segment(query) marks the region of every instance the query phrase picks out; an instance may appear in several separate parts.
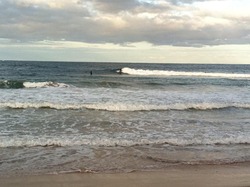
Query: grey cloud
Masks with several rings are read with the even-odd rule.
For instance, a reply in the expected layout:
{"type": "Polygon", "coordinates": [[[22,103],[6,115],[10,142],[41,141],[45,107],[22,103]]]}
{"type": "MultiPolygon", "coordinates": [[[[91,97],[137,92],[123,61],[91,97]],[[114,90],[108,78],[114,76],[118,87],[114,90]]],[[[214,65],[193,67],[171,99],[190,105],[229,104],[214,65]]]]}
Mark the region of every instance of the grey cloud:
{"type": "Polygon", "coordinates": [[[110,0],[93,0],[93,2],[96,6],[97,9],[102,10],[106,12],[117,12],[121,11],[134,9],[135,7],[140,6],[140,3],[136,0],[114,0],[116,1],[110,0]]]}
{"type": "Polygon", "coordinates": [[[122,0],[111,1],[105,0],[86,0],[93,4],[95,11],[100,12],[95,14],[85,6],[81,6],[87,1],[79,1],[77,6],[60,9],[52,9],[48,7],[23,6],[13,3],[14,1],[0,1],[0,38],[12,39],[22,42],[29,42],[47,40],[55,40],[77,41],[93,43],[114,43],[123,45],[127,45],[128,43],[145,41],[157,45],[197,46],[208,45],[250,43],[250,36],[249,38],[250,28],[246,25],[250,24],[249,17],[244,18],[244,22],[237,19],[231,19],[232,25],[222,25],[218,24],[203,26],[194,26],[198,21],[202,22],[202,18],[191,18],[187,16],[179,16],[171,15],[171,11],[175,11],[175,5],[162,7],[158,5],[140,3],[135,0],[130,0],[126,1],[122,0]],[[154,14],[155,16],[151,18],[145,17],[138,17],[138,13],[154,14]],[[123,23],[116,23],[115,18],[119,18],[123,23]],[[106,18],[106,12],[110,18],[106,18]],[[157,20],[163,21],[158,24],[157,20]]]}
{"type": "MultiPolygon", "coordinates": [[[[171,2],[171,3],[176,5],[183,4],[191,4],[197,2],[214,1],[215,0],[167,0],[165,1],[170,2],[171,2]]],[[[223,1],[221,0],[216,0],[217,1],[223,1]]]]}
{"type": "Polygon", "coordinates": [[[84,9],[79,10],[73,9],[66,9],[62,10],[58,9],[51,9],[47,7],[27,6],[21,6],[17,4],[12,1],[1,1],[0,8],[0,14],[1,18],[0,23],[0,38],[8,38],[16,40],[25,41],[36,41],[48,39],[59,39],[64,37],[62,36],[69,34],[71,28],[77,27],[76,23],[82,19],[89,18],[90,14],[89,14],[88,10],[84,9]],[[74,27],[71,26],[74,25],[74,27]]]}

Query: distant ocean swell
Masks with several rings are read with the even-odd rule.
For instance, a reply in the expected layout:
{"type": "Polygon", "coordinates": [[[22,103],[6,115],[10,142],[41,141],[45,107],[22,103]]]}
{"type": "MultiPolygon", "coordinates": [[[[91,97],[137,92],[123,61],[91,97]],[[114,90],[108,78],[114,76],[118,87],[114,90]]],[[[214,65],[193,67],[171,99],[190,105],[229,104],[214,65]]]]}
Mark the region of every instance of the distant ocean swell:
{"type": "Polygon", "coordinates": [[[70,86],[64,83],[59,83],[50,81],[46,82],[27,82],[19,80],[3,80],[5,81],[0,81],[0,89],[12,89],[29,88],[40,88],[57,87],[68,87],[70,86]]]}
{"type": "MultiPolygon", "coordinates": [[[[228,73],[221,73],[203,72],[195,72],[177,71],[159,70],[136,69],[125,67],[121,69],[121,71],[122,73],[131,75],[150,76],[182,76],[193,77],[191,76],[200,77],[211,77],[230,78],[238,79],[236,78],[242,79],[246,78],[248,79],[250,78],[250,74],[246,74],[228,73]]],[[[116,71],[119,72],[120,70],[116,71]]]]}
{"type": "Polygon", "coordinates": [[[114,111],[112,112],[119,111],[156,111],[179,110],[215,110],[231,108],[235,108],[250,109],[250,104],[238,103],[221,103],[223,104],[217,103],[181,103],[161,105],[140,104],[136,104],[114,103],[107,103],[85,104],[73,104],[51,103],[47,102],[35,103],[17,103],[19,102],[14,103],[8,102],[10,103],[0,103],[0,108],[22,109],[31,108],[35,108],[39,109],[46,108],[61,110],[77,110],[84,109],[95,110],[114,111]]]}
{"type": "Polygon", "coordinates": [[[247,145],[250,144],[250,138],[246,136],[237,136],[233,137],[233,136],[225,138],[226,137],[216,138],[205,138],[199,139],[193,138],[191,139],[173,138],[145,139],[141,137],[136,139],[125,139],[111,138],[107,137],[97,138],[93,136],[89,137],[91,135],[79,135],[72,137],[73,136],[68,137],[64,136],[54,137],[35,137],[26,135],[22,137],[15,137],[10,139],[6,138],[0,141],[0,147],[4,148],[5,147],[34,147],[39,146],[44,147],[53,146],[57,147],[72,146],[84,145],[97,146],[125,146],[148,145],[155,145],[166,144],[176,146],[188,146],[211,145],[238,145],[243,144],[247,145]]]}

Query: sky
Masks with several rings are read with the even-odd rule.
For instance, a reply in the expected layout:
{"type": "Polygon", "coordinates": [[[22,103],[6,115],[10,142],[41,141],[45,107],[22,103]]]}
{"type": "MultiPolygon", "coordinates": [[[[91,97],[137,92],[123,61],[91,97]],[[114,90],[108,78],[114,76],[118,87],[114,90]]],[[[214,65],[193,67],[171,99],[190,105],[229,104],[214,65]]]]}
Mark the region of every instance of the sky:
{"type": "Polygon", "coordinates": [[[138,62],[161,63],[221,63],[250,64],[250,0],[244,0],[0,0],[0,60],[27,60],[50,61],[77,61],[100,62],[138,62]]]}

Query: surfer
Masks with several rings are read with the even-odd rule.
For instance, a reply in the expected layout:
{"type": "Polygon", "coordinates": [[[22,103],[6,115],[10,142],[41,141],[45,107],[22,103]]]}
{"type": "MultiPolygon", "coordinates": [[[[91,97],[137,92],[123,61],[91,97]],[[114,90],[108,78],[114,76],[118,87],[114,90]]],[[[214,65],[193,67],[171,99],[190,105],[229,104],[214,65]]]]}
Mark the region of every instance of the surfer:
{"type": "Polygon", "coordinates": [[[93,73],[91,69],[90,74],[91,76],[93,73]]]}
{"type": "Polygon", "coordinates": [[[118,72],[120,74],[122,74],[122,69],[119,69],[118,72]]]}

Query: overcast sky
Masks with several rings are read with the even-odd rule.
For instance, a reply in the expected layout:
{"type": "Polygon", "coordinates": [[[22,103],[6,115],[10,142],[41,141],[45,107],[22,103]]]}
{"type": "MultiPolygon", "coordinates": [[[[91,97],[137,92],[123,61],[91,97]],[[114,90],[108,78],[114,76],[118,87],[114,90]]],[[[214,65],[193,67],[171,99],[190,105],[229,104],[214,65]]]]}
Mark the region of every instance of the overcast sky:
{"type": "Polygon", "coordinates": [[[187,63],[250,63],[250,0],[0,0],[0,60],[44,60],[67,61],[136,62],[187,63]]]}

